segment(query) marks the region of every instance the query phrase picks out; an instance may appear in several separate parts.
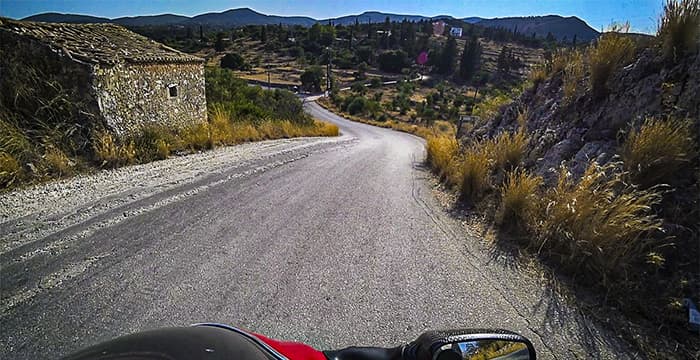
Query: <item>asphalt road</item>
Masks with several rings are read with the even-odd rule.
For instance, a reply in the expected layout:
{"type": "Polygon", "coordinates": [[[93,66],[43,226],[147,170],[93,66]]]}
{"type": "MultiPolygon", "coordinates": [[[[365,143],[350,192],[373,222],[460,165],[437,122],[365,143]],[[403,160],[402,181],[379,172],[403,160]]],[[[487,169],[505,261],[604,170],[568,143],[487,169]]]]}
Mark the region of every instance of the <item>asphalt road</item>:
{"type": "Polygon", "coordinates": [[[204,322],[221,322],[267,334],[272,337],[306,342],[321,349],[353,345],[394,345],[412,339],[427,329],[478,327],[507,328],[521,333],[532,340],[541,358],[625,358],[617,336],[598,327],[557,296],[536,273],[526,272],[511,255],[500,252],[449,216],[436,201],[424,164],[424,141],[414,136],[344,120],[311,103],[305,105],[314,116],[339,124],[343,135],[339,138],[283,140],[233,147],[95,175],[90,180],[74,179],[1,197],[0,238],[0,356],[4,359],[55,358],[94,343],[139,330],[204,322]]]}

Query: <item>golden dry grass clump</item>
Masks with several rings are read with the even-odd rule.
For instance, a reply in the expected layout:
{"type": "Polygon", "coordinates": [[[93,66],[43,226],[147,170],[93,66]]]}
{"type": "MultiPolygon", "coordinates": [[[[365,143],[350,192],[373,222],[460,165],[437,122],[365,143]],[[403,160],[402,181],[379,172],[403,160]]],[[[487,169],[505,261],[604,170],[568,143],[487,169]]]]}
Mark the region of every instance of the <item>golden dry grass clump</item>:
{"type": "Polygon", "coordinates": [[[461,169],[459,147],[459,143],[454,137],[448,136],[429,136],[426,143],[427,160],[430,165],[438,175],[442,179],[452,186],[458,185],[459,183],[461,169]]]}
{"type": "Polygon", "coordinates": [[[629,64],[633,59],[636,49],[635,42],[626,34],[629,30],[629,23],[622,25],[612,25],[608,32],[604,33],[600,36],[595,44],[589,47],[587,57],[590,70],[590,88],[595,96],[601,96],[607,94],[607,83],[610,77],[617,68],[629,64]]]}
{"type": "Polygon", "coordinates": [[[492,158],[494,168],[504,170],[508,170],[517,166],[521,161],[529,140],[525,131],[522,129],[514,133],[504,131],[494,138],[484,143],[485,148],[484,152],[492,158]]]}
{"type": "Polygon", "coordinates": [[[698,38],[700,34],[700,0],[667,0],[664,5],[664,11],[659,21],[660,25],[656,35],[661,42],[662,52],[665,58],[669,61],[677,62],[681,57],[698,49],[698,38]]]}
{"type": "Polygon", "coordinates": [[[116,167],[135,163],[136,157],[136,147],[132,141],[122,144],[117,143],[111,134],[105,131],[101,131],[96,133],[93,138],[93,148],[96,159],[104,167],[116,167]]]}
{"type": "Polygon", "coordinates": [[[504,226],[526,230],[528,224],[532,223],[537,214],[535,212],[539,198],[539,189],[543,182],[541,177],[532,175],[522,169],[516,169],[507,173],[503,184],[500,188],[501,198],[501,203],[497,217],[497,221],[504,226]]]}
{"type": "Polygon", "coordinates": [[[652,208],[662,200],[662,191],[656,188],[648,189],[639,189],[625,181],[625,174],[619,170],[620,163],[610,163],[602,166],[592,161],[579,181],[575,181],[565,168],[561,169],[557,185],[544,193],[534,230],[537,235],[531,238],[533,247],[539,251],[544,251],[561,259],[562,265],[573,270],[583,269],[599,275],[603,278],[612,274],[620,274],[632,264],[642,258],[648,250],[650,235],[655,231],[660,231],[662,222],[655,214],[652,208]]]}
{"type": "Polygon", "coordinates": [[[645,187],[652,186],[661,183],[668,183],[672,182],[675,174],[685,166],[690,163],[697,154],[697,143],[694,137],[693,124],[691,120],[681,120],[672,118],[666,119],[660,119],[651,117],[646,119],[639,129],[632,129],[629,134],[620,151],[625,166],[637,183],[645,187]]]}
{"type": "Polygon", "coordinates": [[[486,190],[490,188],[490,179],[489,177],[493,163],[489,154],[486,146],[482,143],[476,143],[466,150],[462,163],[461,170],[460,199],[474,203],[481,199],[485,194],[486,190]]]}
{"type": "Polygon", "coordinates": [[[462,200],[476,202],[482,198],[486,191],[491,188],[490,176],[492,171],[497,170],[505,171],[514,168],[520,163],[528,142],[528,138],[522,127],[517,133],[504,132],[492,139],[487,139],[473,143],[462,152],[458,142],[452,135],[435,135],[428,137],[426,145],[428,163],[435,172],[450,185],[457,186],[462,200]]]}

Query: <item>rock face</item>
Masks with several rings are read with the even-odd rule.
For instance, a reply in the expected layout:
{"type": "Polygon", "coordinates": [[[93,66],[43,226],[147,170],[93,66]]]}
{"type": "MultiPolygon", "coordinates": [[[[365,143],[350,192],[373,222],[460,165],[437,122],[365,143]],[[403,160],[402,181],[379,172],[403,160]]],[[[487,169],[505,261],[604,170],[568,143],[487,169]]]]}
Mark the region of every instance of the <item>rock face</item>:
{"type": "Polygon", "coordinates": [[[575,176],[582,174],[590,160],[596,159],[600,164],[610,161],[617,153],[625,132],[632,126],[639,123],[649,116],[673,116],[698,120],[700,113],[700,59],[697,54],[687,57],[674,65],[665,64],[653,49],[647,49],[638,56],[635,62],[616,71],[609,80],[607,96],[596,99],[588,89],[587,78],[580,83],[577,97],[564,101],[561,75],[556,75],[523,93],[519,99],[502,109],[495,118],[476,127],[466,134],[466,138],[493,136],[503,131],[514,131],[517,127],[517,117],[520,112],[527,111],[527,129],[530,136],[530,141],[524,161],[525,166],[542,176],[551,184],[556,178],[557,168],[564,163],[575,176]]]}
{"type": "Polygon", "coordinates": [[[70,94],[72,103],[84,104],[86,115],[75,121],[82,126],[94,127],[98,122],[120,136],[126,136],[136,133],[145,125],[156,124],[175,128],[207,121],[203,60],[167,47],[113,24],[53,24],[24,22],[0,19],[0,41],[3,45],[0,66],[6,84],[1,84],[3,89],[11,88],[12,70],[20,61],[23,67],[31,67],[50,77],[47,81],[55,81],[70,94]]]}

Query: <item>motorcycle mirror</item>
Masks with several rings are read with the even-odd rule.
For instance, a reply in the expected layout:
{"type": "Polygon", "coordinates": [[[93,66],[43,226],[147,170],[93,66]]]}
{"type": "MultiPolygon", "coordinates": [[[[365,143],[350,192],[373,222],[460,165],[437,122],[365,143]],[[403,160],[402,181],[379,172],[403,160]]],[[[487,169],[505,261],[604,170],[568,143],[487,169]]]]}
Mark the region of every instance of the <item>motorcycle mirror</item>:
{"type": "Polygon", "coordinates": [[[536,354],[533,346],[528,339],[516,333],[503,330],[480,331],[476,330],[468,330],[454,331],[432,333],[432,360],[536,360],[536,354]]]}

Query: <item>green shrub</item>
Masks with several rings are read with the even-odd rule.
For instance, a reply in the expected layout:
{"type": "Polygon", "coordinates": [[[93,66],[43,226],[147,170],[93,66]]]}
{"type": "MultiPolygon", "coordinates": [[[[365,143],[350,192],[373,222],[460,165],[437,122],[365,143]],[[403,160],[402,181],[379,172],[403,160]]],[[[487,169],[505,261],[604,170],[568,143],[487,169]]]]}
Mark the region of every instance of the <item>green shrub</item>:
{"type": "Polygon", "coordinates": [[[696,51],[698,46],[698,37],[700,33],[700,0],[667,0],[664,5],[664,11],[660,19],[660,24],[657,35],[661,42],[662,50],[665,59],[675,62],[688,53],[696,51]]]}
{"type": "Polygon", "coordinates": [[[221,58],[220,63],[220,67],[233,70],[250,70],[251,67],[240,54],[236,53],[228,53],[221,58]]]}
{"type": "Polygon", "coordinates": [[[362,96],[358,96],[353,99],[347,106],[347,110],[351,115],[355,115],[364,113],[366,109],[367,103],[366,99],[362,96]]]}
{"type": "Polygon", "coordinates": [[[480,102],[475,105],[473,110],[473,114],[485,120],[489,119],[493,119],[498,113],[501,107],[507,104],[512,102],[512,98],[504,93],[499,93],[492,95],[485,98],[480,102]]]}

